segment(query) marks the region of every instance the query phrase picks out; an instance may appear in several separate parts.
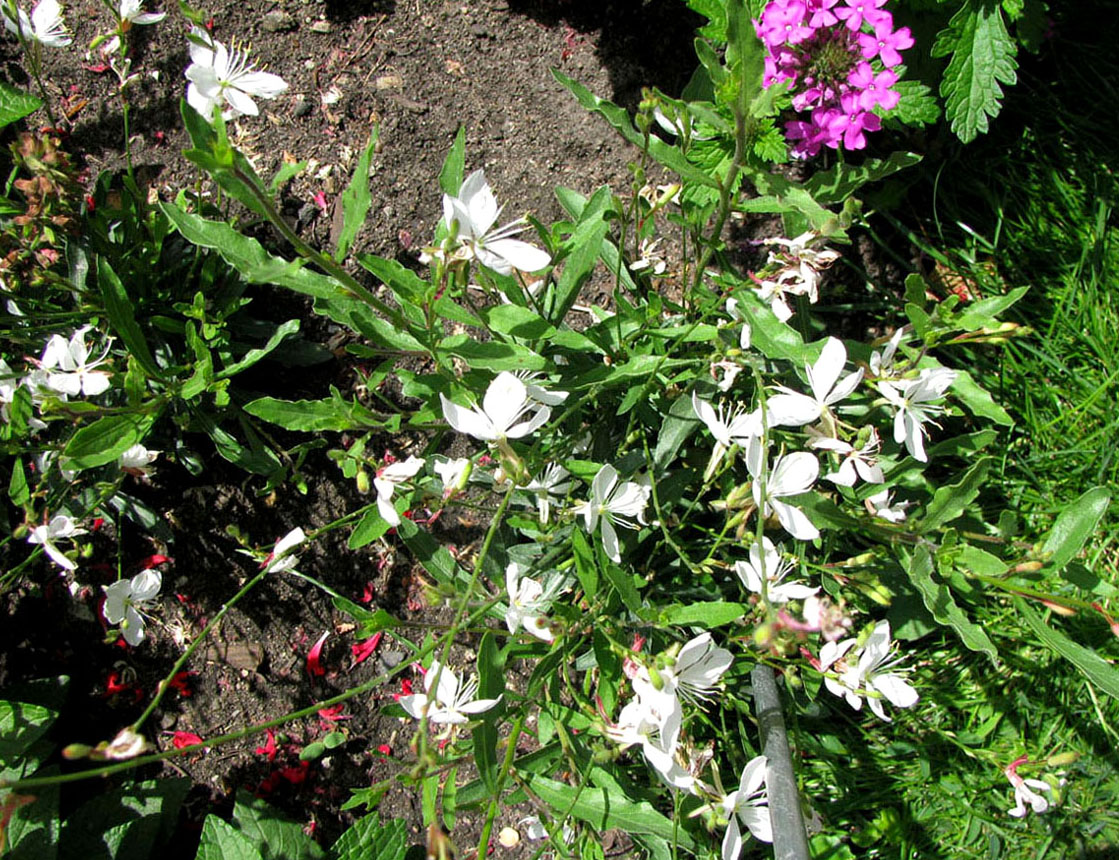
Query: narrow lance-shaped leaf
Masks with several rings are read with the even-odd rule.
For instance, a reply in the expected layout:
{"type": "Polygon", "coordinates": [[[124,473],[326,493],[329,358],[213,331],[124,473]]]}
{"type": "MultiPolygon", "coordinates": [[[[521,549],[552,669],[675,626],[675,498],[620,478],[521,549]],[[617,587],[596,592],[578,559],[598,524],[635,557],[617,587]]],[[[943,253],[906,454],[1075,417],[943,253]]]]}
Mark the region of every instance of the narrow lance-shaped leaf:
{"type": "Polygon", "coordinates": [[[938,623],[951,627],[970,650],[987,654],[995,667],[999,666],[997,649],[983,628],[970,620],[955,601],[950,590],[945,584],[934,581],[932,556],[926,546],[918,546],[911,559],[900,558],[903,568],[908,570],[910,580],[920,593],[926,607],[938,623]]]}
{"type": "Polygon", "coordinates": [[[379,139],[379,127],[375,124],[372,129],[369,142],[358,161],[349,185],[342,196],[343,225],[338,238],[334,257],[340,262],[344,260],[368,213],[371,203],[369,183],[372,157],[379,139]]]}

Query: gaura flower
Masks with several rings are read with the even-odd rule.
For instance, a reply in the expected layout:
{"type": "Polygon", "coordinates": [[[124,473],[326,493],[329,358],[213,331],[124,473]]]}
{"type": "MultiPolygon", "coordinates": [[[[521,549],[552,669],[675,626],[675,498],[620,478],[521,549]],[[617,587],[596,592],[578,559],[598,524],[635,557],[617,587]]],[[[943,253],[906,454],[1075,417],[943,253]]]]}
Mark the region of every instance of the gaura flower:
{"type": "Polygon", "coordinates": [[[900,709],[914,706],[919,699],[918,694],[906,680],[901,672],[893,671],[900,661],[900,657],[891,658],[889,622],[884,620],[878,622],[863,647],[857,653],[858,661],[852,665],[855,655],[847,655],[857,643],[854,639],[825,643],[820,652],[820,670],[826,672],[834,667],[840,678],[825,677],[825,686],[835,695],[844,697],[853,709],[861,710],[862,696],[866,695],[871,711],[882,720],[890,722],[882,703],[883,698],[900,709]]]}
{"type": "Polygon", "coordinates": [[[119,8],[119,17],[122,25],[122,29],[127,30],[132,24],[149,25],[162,21],[166,16],[166,12],[151,13],[142,11],[143,0],[121,0],[119,8]]]}
{"type": "MultiPolygon", "coordinates": [[[[697,704],[705,700],[710,699],[722,676],[732,665],[733,657],[730,651],[715,645],[711,634],[707,632],[695,637],[684,644],[674,658],[666,660],[667,665],[657,671],[659,687],[652,682],[648,669],[640,669],[632,682],[635,693],[644,701],[653,702],[659,697],[670,696],[697,704]]],[[[662,704],[654,708],[664,714],[680,709],[678,705],[666,706],[662,704]]]]}
{"type": "Polygon", "coordinates": [[[480,408],[476,406],[469,409],[454,404],[441,393],[440,397],[445,418],[454,429],[483,441],[499,443],[507,439],[521,438],[530,434],[547,422],[552,409],[530,397],[526,383],[511,373],[504,370],[490,383],[480,408]]]}
{"type": "Polygon", "coordinates": [[[563,466],[554,463],[548,465],[542,473],[525,485],[524,489],[535,497],[540,524],[545,524],[549,523],[552,501],[553,497],[563,499],[572,486],[571,482],[565,480],[570,474],[563,466]]]}
{"type": "Polygon", "coordinates": [[[758,841],[773,842],[766,785],[767,761],[764,756],[758,756],[747,763],[741,775],[739,788],[726,795],[722,801],[722,808],[728,819],[727,830],[722,845],[721,860],[737,860],[744,842],[740,822],[758,841]]]}
{"type": "Polygon", "coordinates": [[[50,390],[69,396],[76,396],[80,393],[86,396],[94,396],[102,393],[110,387],[108,372],[94,369],[105,362],[109,349],[108,345],[100,357],[91,360],[89,351],[85,343],[85,334],[92,329],[89,325],[74,332],[69,341],[57,334],[52,336],[44,349],[39,363],[41,369],[47,372],[46,385],[50,390]]]}
{"type": "Polygon", "coordinates": [[[462,259],[476,258],[482,265],[504,275],[511,275],[514,268],[527,272],[535,272],[549,265],[552,259],[546,252],[527,243],[510,237],[528,228],[525,219],[519,219],[499,228],[494,227],[501,211],[487,182],[483,170],[479,169],[468,176],[461,186],[458,196],[445,194],[443,198],[444,222],[458,244],[453,256],[462,259]]]}
{"type": "Polygon", "coordinates": [[[957,372],[944,367],[924,368],[917,378],[878,382],[878,389],[896,409],[894,425],[895,442],[904,443],[911,456],[922,462],[927,462],[927,455],[924,448],[925,423],[933,423],[932,418],[945,410],[942,404],[932,402],[941,399],[957,377],[957,372]]]}
{"type": "Polygon", "coordinates": [[[126,641],[131,645],[136,646],[143,640],[145,630],[144,618],[140,611],[147,608],[156,598],[161,588],[162,576],[160,572],[153,570],[145,570],[130,579],[121,579],[109,586],[104,586],[105,600],[102,611],[105,618],[110,624],[119,625],[126,641]]]}
{"type": "Polygon", "coordinates": [[[29,18],[22,8],[17,8],[18,24],[10,16],[10,7],[7,2],[3,4],[4,23],[9,32],[21,36],[26,40],[54,48],[66,47],[71,44],[72,39],[62,18],[62,9],[57,0],[39,0],[29,18]]]}
{"type": "Polygon", "coordinates": [[[464,489],[473,467],[471,460],[464,458],[437,460],[432,467],[444,485],[443,496],[445,500],[464,489]]]}
{"type": "Polygon", "coordinates": [[[881,468],[875,458],[880,446],[880,439],[875,428],[869,428],[869,434],[866,441],[861,448],[856,448],[848,442],[825,435],[814,435],[809,429],[811,447],[835,452],[843,458],[838,470],[824,475],[824,479],[845,487],[852,487],[859,478],[869,483],[883,483],[885,479],[881,468]]]}
{"type": "Polygon", "coordinates": [[[555,589],[547,589],[538,581],[524,576],[525,570],[523,566],[512,561],[506,568],[506,584],[509,597],[509,606],[505,614],[506,623],[510,633],[515,634],[520,627],[542,641],[550,643],[554,641],[554,635],[544,615],[549,609],[555,589]]]}
{"type": "Polygon", "coordinates": [[[1004,774],[1010,782],[1014,789],[1015,807],[1007,812],[1011,817],[1023,818],[1031,808],[1035,814],[1041,814],[1049,810],[1049,802],[1047,798],[1037,793],[1031,789],[1046,792],[1052,792],[1054,788],[1050,784],[1041,780],[1025,778],[1017,773],[1017,768],[1028,761],[1028,757],[1022,756],[1004,769],[1004,774]]]}
{"type": "Polygon", "coordinates": [[[130,727],[121,730],[114,739],[100,750],[101,755],[105,758],[112,760],[125,760],[133,758],[153,748],[145,737],[135,732],[130,727]]]}
{"type": "Polygon", "coordinates": [[[693,391],[692,400],[693,409],[698,417],[702,420],[716,440],[716,445],[712,452],[711,464],[717,463],[728,449],[734,445],[744,447],[748,446],[751,440],[761,436],[763,431],[760,409],[747,414],[739,407],[728,412],[721,406],[716,409],[709,403],[699,399],[697,394],[693,391]]]}
{"type": "Polygon", "coordinates": [[[760,479],[763,463],[767,456],[761,445],[750,445],[747,450],[747,467],[753,478],[753,495],[762,517],[767,517],[772,512],[776,514],[781,524],[789,534],[800,540],[812,540],[819,537],[819,531],[801,510],[786,502],[781,498],[807,492],[818,478],[819,464],[814,456],[807,452],[796,452],[778,457],[767,472],[764,498],[760,479]]]}
{"type": "Polygon", "coordinates": [[[243,115],[257,116],[259,111],[253,97],[273,99],[287,90],[288,84],[277,75],[256,70],[243,51],[231,50],[215,40],[203,29],[196,27],[192,30],[189,49],[192,62],[184,74],[188,80],[187,101],[205,120],[212,122],[215,108],[227,103],[229,107],[221,115],[227,120],[243,115]]]}
{"type": "Polygon", "coordinates": [[[378,510],[384,520],[392,526],[399,526],[400,518],[391,501],[396,485],[409,480],[416,475],[425,463],[424,459],[410,456],[406,461],[393,463],[380,469],[373,482],[378,494],[377,502],[378,510]]]}
{"type": "Polygon", "coordinates": [[[792,562],[784,557],[769,539],[763,536],[761,548],[756,541],[749,549],[750,561],[738,560],[735,565],[736,573],[749,592],[765,596],[769,603],[781,606],[791,600],[804,600],[820,591],[818,587],[811,587],[795,582],[782,582],[792,568],[792,562]]]}
{"type": "Polygon", "coordinates": [[[479,684],[475,677],[464,682],[448,667],[443,666],[434,659],[424,675],[424,692],[399,697],[399,704],[414,718],[421,719],[426,715],[430,722],[438,724],[459,725],[468,722],[471,716],[489,710],[498,704],[501,698],[493,699],[474,699],[479,684]],[[433,694],[432,687],[439,678],[433,694]]]}
{"type": "Polygon", "coordinates": [[[864,501],[867,510],[874,516],[895,524],[902,522],[907,518],[906,509],[912,505],[912,501],[892,502],[890,490],[884,488],[879,492],[867,497],[864,501]]]}
{"type": "Polygon", "coordinates": [[[55,563],[64,569],[70,571],[76,570],[77,565],[64,554],[57,546],[55,542],[60,539],[67,539],[86,533],[85,529],[78,528],[71,517],[60,514],[52,518],[48,524],[34,527],[28,536],[27,541],[32,544],[42,545],[45,552],[55,563]]]}
{"type": "Polygon", "coordinates": [[[575,513],[583,515],[585,527],[588,533],[593,533],[601,520],[603,545],[608,557],[616,563],[620,562],[620,551],[615,525],[636,530],[639,524],[644,525],[644,512],[653,491],[649,484],[630,481],[620,482],[617,471],[612,465],[605,464],[598,472],[592,482],[591,498],[576,507],[575,513]]]}
{"type": "Polygon", "coordinates": [[[306,540],[306,535],[300,526],[289,532],[276,542],[272,551],[267,557],[261,566],[269,573],[280,572],[293,568],[298,561],[296,557],[287,554],[306,540]]]}
{"type": "Polygon", "coordinates": [[[118,459],[118,466],[125,472],[135,477],[146,477],[150,472],[149,466],[158,456],[161,452],[148,450],[141,444],[137,443],[126,450],[118,459]]]}
{"type": "Polygon", "coordinates": [[[779,386],[780,393],[769,398],[767,402],[768,415],[771,424],[790,426],[804,426],[828,414],[832,406],[849,396],[864,376],[861,368],[839,380],[846,362],[847,351],[842,342],[829,336],[815,364],[804,366],[812,396],[805,395],[784,386],[779,386]]]}

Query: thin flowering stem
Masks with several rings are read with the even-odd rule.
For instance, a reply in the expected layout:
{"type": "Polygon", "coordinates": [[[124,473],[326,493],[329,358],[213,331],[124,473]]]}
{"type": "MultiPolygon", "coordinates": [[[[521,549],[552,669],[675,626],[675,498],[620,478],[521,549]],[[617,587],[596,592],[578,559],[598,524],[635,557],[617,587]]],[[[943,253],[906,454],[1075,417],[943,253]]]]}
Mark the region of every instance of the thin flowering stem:
{"type": "Polygon", "coordinates": [[[505,783],[512,769],[516,754],[517,743],[523,730],[526,716],[526,712],[522,710],[515,719],[506,743],[505,755],[499,771],[492,796],[487,811],[486,818],[478,844],[477,857],[487,857],[489,853],[491,835],[505,783]]]}

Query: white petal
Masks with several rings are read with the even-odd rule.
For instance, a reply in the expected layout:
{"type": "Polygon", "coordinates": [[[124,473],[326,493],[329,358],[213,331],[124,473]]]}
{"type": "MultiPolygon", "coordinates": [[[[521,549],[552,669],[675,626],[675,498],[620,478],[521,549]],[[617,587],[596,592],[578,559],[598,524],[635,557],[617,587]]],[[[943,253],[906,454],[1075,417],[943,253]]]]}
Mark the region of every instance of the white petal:
{"type": "Polygon", "coordinates": [[[494,699],[479,699],[459,706],[458,710],[463,713],[468,714],[475,714],[483,712],[492,708],[500,702],[501,697],[494,699]]]}
{"type": "Polygon", "coordinates": [[[808,491],[819,476],[819,464],[815,456],[808,452],[796,452],[782,457],[775,462],[773,471],[767,482],[766,491],[771,496],[794,495],[808,491]]]}
{"type": "Polygon", "coordinates": [[[528,400],[527,389],[523,381],[508,371],[502,371],[488,386],[482,405],[483,410],[499,432],[504,433],[522,413],[528,400]]]}
{"type": "Polygon", "coordinates": [[[276,543],[272,551],[274,556],[281,556],[283,555],[306,540],[306,535],[300,526],[289,532],[276,543]]]}
{"type": "Polygon", "coordinates": [[[162,584],[162,574],[156,570],[145,570],[133,577],[130,582],[131,598],[136,602],[145,602],[150,601],[158,595],[162,584]]]}
{"type": "Polygon", "coordinates": [[[896,707],[907,708],[914,706],[919,700],[919,696],[915,689],[900,676],[892,674],[876,675],[871,679],[871,686],[877,690],[896,707]]]}
{"type": "Polygon", "coordinates": [[[810,386],[817,401],[823,403],[832,390],[846,362],[847,352],[845,347],[841,341],[833,337],[829,337],[825,342],[824,346],[816,363],[807,369],[810,386]]]}
{"type": "Polygon", "coordinates": [[[837,403],[849,396],[862,380],[864,371],[860,369],[844,378],[831,392],[825,402],[829,405],[837,403]]]}
{"type": "Polygon", "coordinates": [[[451,402],[441,392],[440,397],[445,418],[455,430],[483,441],[496,441],[499,437],[489,419],[474,410],[461,407],[451,402]]]}
{"type": "Polygon", "coordinates": [[[145,633],[144,620],[134,607],[127,606],[125,612],[125,622],[120,626],[125,640],[132,646],[138,646],[142,641],[145,633]]]}
{"type": "Polygon", "coordinates": [[[100,372],[85,373],[81,378],[81,387],[82,391],[85,396],[96,396],[108,390],[111,386],[108,373],[100,372]]]}
{"type": "Polygon", "coordinates": [[[771,499],[770,503],[786,531],[795,538],[799,540],[813,540],[819,537],[820,533],[804,513],[800,509],[776,499],[771,499]]]}
{"type": "Polygon", "coordinates": [[[394,485],[388,482],[382,482],[381,479],[375,479],[374,483],[377,487],[378,491],[377,505],[379,514],[389,525],[394,527],[399,526],[401,521],[400,517],[391,501],[392,491],[394,485]],[[387,493],[382,492],[383,487],[388,489],[387,493]]]}
{"type": "Polygon", "coordinates": [[[530,434],[541,427],[549,420],[551,413],[550,407],[544,406],[534,412],[530,420],[524,421],[509,428],[506,432],[506,436],[513,439],[522,438],[530,434]]]}
{"type": "Polygon", "coordinates": [[[820,403],[805,395],[790,391],[772,396],[767,401],[767,415],[771,426],[787,426],[794,427],[806,425],[820,418],[821,410],[820,403]]]}
{"type": "Polygon", "coordinates": [[[739,813],[739,817],[748,828],[753,836],[760,841],[772,843],[773,839],[772,827],[769,806],[755,806],[746,808],[739,813]]]}
{"type": "Polygon", "coordinates": [[[226,87],[223,91],[223,95],[232,108],[240,114],[251,116],[258,116],[259,110],[252,98],[246,93],[233,87],[226,87]]]}
{"type": "Polygon", "coordinates": [[[525,272],[536,272],[548,266],[551,262],[551,258],[548,253],[526,242],[515,239],[501,239],[485,242],[485,248],[507,261],[513,267],[525,272]]]}
{"type": "Polygon", "coordinates": [[[601,521],[602,525],[602,536],[604,549],[608,558],[616,563],[620,563],[621,559],[618,541],[617,533],[609,517],[603,517],[601,521]]]}
{"type": "Polygon", "coordinates": [[[722,843],[721,854],[721,860],[737,860],[741,852],[744,842],[738,822],[737,816],[732,816],[727,825],[727,829],[722,843]]]}
{"type": "Polygon", "coordinates": [[[269,99],[277,97],[288,89],[288,84],[279,76],[271,73],[260,71],[253,71],[238,76],[236,80],[236,88],[253,96],[269,99]]]}

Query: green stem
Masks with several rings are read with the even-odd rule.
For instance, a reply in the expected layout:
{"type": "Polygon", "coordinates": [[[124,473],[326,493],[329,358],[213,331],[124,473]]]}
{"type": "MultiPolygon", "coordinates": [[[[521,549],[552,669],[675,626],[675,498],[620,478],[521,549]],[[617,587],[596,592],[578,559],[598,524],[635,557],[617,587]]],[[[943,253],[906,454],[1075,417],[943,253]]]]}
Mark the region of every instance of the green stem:
{"type": "Polygon", "coordinates": [[[515,758],[516,746],[524,726],[525,716],[523,710],[515,720],[508,739],[504,759],[497,780],[493,796],[490,801],[485,822],[478,845],[476,856],[480,858],[487,857],[493,825],[498,809],[499,799],[515,758]]]}

